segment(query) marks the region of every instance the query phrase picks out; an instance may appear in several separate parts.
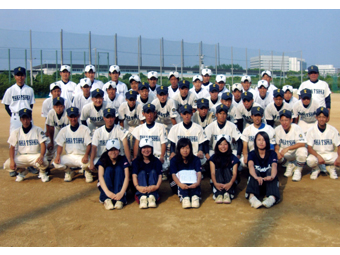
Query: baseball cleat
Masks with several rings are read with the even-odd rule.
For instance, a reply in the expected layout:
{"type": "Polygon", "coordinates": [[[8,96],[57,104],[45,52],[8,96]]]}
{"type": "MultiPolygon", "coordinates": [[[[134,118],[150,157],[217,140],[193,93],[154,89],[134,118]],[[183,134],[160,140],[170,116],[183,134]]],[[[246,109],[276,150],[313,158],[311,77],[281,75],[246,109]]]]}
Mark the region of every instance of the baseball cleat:
{"type": "Polygon", "coordinates": [[[286,166],[286,170],[284,174],[285,177],[289,177],[292,176],[294,168],[295,168],[295,164],[293,163],[288,163],[287,168],[286,166]]]}
{"type": "Polygon", "coordinates": [[[300,181],[301,179],[301,170],[300,172],[297,168],[294,172],[292,179],[292,181],[300,181]]]}
{"type": "Polygon", "coordinates": [[[334,165],[329,165],[331,166],[326,166],[326,169],[329,174],[330,178],[333,179],[337,179],[338,177],[336,172],[335,167],[334,165]]]}
{"type": "Polygon", "coordinates": [[[71,182],[73,177],[74,177],[74,172],[72,171],[69,171],[65,172],[65,174],[64,181],[67,182],[71,182]]]}
{"type": "Polygon", "coordinates": [[[45,173],[47,172],[43,173],[39,173],[39,176],[37,177],[41,178],[41,181],[44,182],[48,182],[49,180],[49,176],[45,173]]]}
{"type": "Polygon", "coordinates": [[[317,179],[320,172],[319,168],[315,168],[317,169],[313,169],[311,175],[310,174],[310,179],[315,180],[317,179]]]}

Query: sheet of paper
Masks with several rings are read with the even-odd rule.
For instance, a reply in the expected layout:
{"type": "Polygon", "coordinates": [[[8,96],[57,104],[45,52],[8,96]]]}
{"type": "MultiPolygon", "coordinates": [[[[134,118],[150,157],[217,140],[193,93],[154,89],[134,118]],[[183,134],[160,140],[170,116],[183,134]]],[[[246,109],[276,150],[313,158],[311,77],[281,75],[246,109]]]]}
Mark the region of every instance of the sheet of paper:
{"type": "Polygon", "coordinates": [[[195,170],[180,170],[176,175],[180,182],[183,183],[188,184],[192,184],[197,182],[197,175],[195,170]]]}

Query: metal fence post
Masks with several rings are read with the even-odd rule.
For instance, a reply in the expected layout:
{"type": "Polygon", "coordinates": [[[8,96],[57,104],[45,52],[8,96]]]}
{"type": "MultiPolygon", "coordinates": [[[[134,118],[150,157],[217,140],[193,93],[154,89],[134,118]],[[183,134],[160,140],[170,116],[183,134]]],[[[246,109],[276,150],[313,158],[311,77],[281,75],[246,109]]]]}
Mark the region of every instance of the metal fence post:
{"type": "Polygon", "coordinates": [[[11,76],[10,61],[10,49],[8,49],[8,70],[9,74],[8,72],[9,86],[11,81],[11,76]]]}

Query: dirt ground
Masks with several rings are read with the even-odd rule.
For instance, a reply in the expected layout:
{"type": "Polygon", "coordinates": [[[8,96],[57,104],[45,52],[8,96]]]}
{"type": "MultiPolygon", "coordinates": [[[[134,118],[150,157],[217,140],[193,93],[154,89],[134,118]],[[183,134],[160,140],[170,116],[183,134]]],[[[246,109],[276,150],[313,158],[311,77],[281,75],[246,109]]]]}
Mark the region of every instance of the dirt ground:
{"type": "MultiPolygon", "coordinates": [[[[96,186],[96,181],[88,184],[83,177],[78,177],[68,184],[63,181],[64,173],[53,170],[48,183],[43,183],[34,175],[29,172],[27,180],[20,183],[15,182],[15,178],[10,177],[7,171],[0,170],[0,246],[5,247],[99,247],[204,247],[340,247],[340,205],[339,196],[340,180],[333,180],[326,176],[320,176],[315,182],[309,179],[310,168],[305,167],[301,182],[293,182],[283,176],[283,169],[279,169],[280,190],[282,197],[282,202],[269,209],[253,209],[245,198],[246,174],[242,174],[237,196],[230,205],[216,205],[213,200],[208,177],[202,181],[202,203],[199,209],[183,210],[177,196],[172,194],[167,181],[163,182],[160,189],[161,201],[157,209],[140,210],[130,190],[128,194],[128,204],[121,210],[106,211],[99,201],[99,192],[96,186]]],[[[2,104],[0,108],[0,159],[1,165],[8,157],[9,117],[2,104]]],[[[330,124],[340,130],[340,94],[333,94],[330,124]]],[[[37,99],[33,113],[34,124],[43,127],[44,121],[40,114],[43,99],[37,99]]]]}

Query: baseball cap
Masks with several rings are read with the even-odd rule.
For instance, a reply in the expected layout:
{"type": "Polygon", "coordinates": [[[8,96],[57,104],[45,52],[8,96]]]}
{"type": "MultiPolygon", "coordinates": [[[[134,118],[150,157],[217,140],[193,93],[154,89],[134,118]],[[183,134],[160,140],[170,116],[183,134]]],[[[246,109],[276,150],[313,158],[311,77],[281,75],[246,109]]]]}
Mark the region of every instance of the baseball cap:
{"type": "Polygon", "coordinates": [[[136,100],[137,96],[138,93],[135,91],[131,90],[125,93],[126,99],[131,100],[132,99],[136,100]]]}
{"type": "Polygon", "coordinates": [[[312,96],[312,91],[309,89],[304,89],[300,91],[300,95],[302,99],[307,98],[309,98],[309,100],[312,96]]]}
{"type": "Polygon", "coordinates": [[[319,116],[322,112],[327,118],[329,115],[329,110],[326,108],[322,106],[322,107],[317,108],[316,112],[316,116],[319,116]]]}
{"type": "Polygon", "coordinates": [[[179,74],[176,70],[175,72],[170,72],[168,76],[168,79],[172,78],[171,77],[171,76],[175,76],[175,78],[179,78],[179,74]]]}
{"type": "Polygon", "coordinates": [[[157,90],[157,94],[160,95],[161,93],[166,94],[168,94],[168,87],[164,86],[160,86],[155,90],[157,90]]]}
{"type": "Polygon", "coordinates": [[[319,73],[318,67],[315,65],[311,65],[313,66],[308,67],[308,74],[312,73],[313,72],[319,73]]]}
{"type": "Polygon", "coordinates": [[[202,69],[202,76],[208,75],[211,76],[212,74],[212,73],[211,69],[205,68],[206,69],[202,69]]]}
{"type": "Polygon", "coordinates": [[[259,115],[263,116],[264,112],[264,109],[262,107],[258,106],[254,107],[252,107],[251,111],[251,115],[255,115],[253,116],[259,115]]]}
{"type": "Polygon", "coordinates": [[[263,87],[262,86],[268,89],[268,82],[265,80],[259,80],[257,86],[259,88],[263,87]]]}
{"type": "Polygon", "coordinates": [[[92,70],[94,72],[96,72],[95,66],[91,65],[87,65],[85,68],[85,72],[90,72],[92,70]]]}
{"type": "Polygon", "coordinates": [[[222,111],[226,112],[227,114],[229,109],[227,106],[226,106],[222,104],[219,104],[216,108],[216,113],[218,113],[222,111]]]}
{"type": "Polygon", "coordinates": [[[245,82],[247,79],[250,83],[251,81],[251,77],[247,75],[244,75],[243,77],[242,75],[241,82],[245,82]]]}
{"type": "Polygon", "coordinates": [[[245,93],[244,91],[241,95],[241,99],[243,100],[245,100],[249,101],[253,99],[253,94],[250,92],[245,91],[245,93]]]}
{"type": "Polygon", "coordinates": [[[183,89],[184,88],[188,88],[188,90],[190,86],[190,82],[186,80],[181,80],[183,81],[180,81],[178,85],[179,87],[179,88],[183,89]]]}
{"type": "Polygon", "coordinates": [[[150,88],[149,83],[145,82],[140,82],[138,86],[138,90],[146,89],[149,90],[149,86],[150,88]]]}
{"type": "Polygon", "coordinates": [[[280,118],[283,116],[284,116],[291,119],[292,117],[292,112],[290,110],[284,109],[279,112],[280,118]]]}
{"type": "Polygon", "coordinates": [[[104,108],[103,115],[105,118],[106,118],[110,116],[114,117],[116,116],[115,109],[113,108],[106,108],[105,110],[104,108]]]}
{"type": "Polygon", "coordinates": [[[195,77],[194,75],[192,80],[194,83],[197,79],[201,81],[202,83],[203,79],[201,75],[195,75],[195,77]]]}
{"type": "Polygon", "coordinates": [[[71,70],[71,69],[69,65],[62,65],[60,68],[60,72],[64,72],[62,71],[67,70],[69,73],[71,70]]]}
{"type": "Polygon", "coordinates": [[[108,82],[106,86],[106,89],[109,89],[111,87],[115,89],[116,89],[116,82],[115,82],[111,80],[111,81],[108,82]]]}
{"type": "Polygon", "coordinates": [[[184,104],[186,105],[182,105],[180,108],[180,113],[185,114],[186,112],[191,113],[192,113],[192,106],[188,104],[184,104]]]}
{"type": "Polygon", "coordinates": [[[200,99],[198,99],[197,102],[197,108],[201,109],[204,108],[204,107],[209,109],[209,103],[208,99],[202,98],[200,99]]]}
{"type": "Polygon", "coordinates": [[[242,84],[238,83],[236,83],[232,85],[232,89],[233,93],[235,90],[242,91],[243,89],[242,84]]]}
{"type": "Polygon", "coordinates": [[[60,97],[57,97],[53,99],[53,105],[57,105],[55,104],[59,103],[63,105],[64,105],[64,98],[60,97]]]}
{"type": "Polygon", "coordinates": [[[55,83],[51,83],[50,86],[50,90],[51,92],[54,88],[59,87],[57,88],[61,89],[60,85],[58,83],[54,82],[55,83]]]}
{"type": "Polygon", "coordinates": [[[107,151],[109,151],[114,148],[118,150],[120,150],[120,143],[118,139],[116,138],[109,140],[106,142],[106,147],[107,151]]]}
{"type": "Polygon", "coordinates": [[[67,114],[69,117],[74,116],[78,116],[79,114],[79,109],[76,107],[71,107],[66,110],[67,114]]]}
{"type": "Polygon", "coordinates": [[[263,77],[265,74],[269,76],[270,77],[272,77],[272,75],[271,71],[267,70],[266,70],[261,73],[261,77],[263,77]]]}
{"type": "Polygon", "coordinates": [[[213,91],[218,92],[219,92],[219,86],[215,84],[213,84],[209,86],[209,92],[215,92],[213,91]]]}
{"type": "Polygon", "coordinates": [[[283,98],[284,97],[284,93],[282,89],[277,89],[273,91],[273,95],[275,98],[280,96],[281,97],[283,98]]]}
{"type": "Polygon", "coordinates": [[[85,87],[83,86],[88,85],[90,88],[92,85],[92,83],[90,79],[88,78],[84,78],[80,80],[80,87],[85,87]]]}
{"type": "Polygon", "coordinates": [[[19,113],[20,118],[25,116],[30,117],[32,116],[32,112],[31,110],[27,108],[24,108],[20,110],[19,113]]]}
{"type": "Polygon", "coordinates": [[[149,79],[153,78],[153,77],[157,79],[158,79],[158,73],[155,71],[150,71],[149,73],[148,71],[147,78],[149,79]]]}
{"type": "Polygon", "coordinates": [[[223,93],[221,99],[226,100],[232,100],[233,96],[232,93],[228,92],[224,92],[226,93],[223,93]]]}
{"type": "Polygon", "coordinates": [[[153,147],[153,142],[151,138],[142,138],[139,143],[139,147],[142,148],[149,146],[147,147],[153,147]]]}
{"type": "Polygon", "coordinates": [[[111,65],[109,69],[109,72],[112,73],[115,71],[118,73],[120,73],[120,67],[117,65],[111,65]]]}
{"type": "Polygon", "coordinates": [[[18,67],[14,69],[14,75],[16,75],[21,74],[26,75],[26,69],[22,67],[18,67]]]}
{"type": "Polygon", "coordinates": [[[132,80],[136,81],[137,82],[141,82],[140,77],[137,75],[134,75],[130,76],[129,80],[130,84],[132,80]]]}
{"type": "Polygon", "coordinates": [[[217,83],[222,82],[226,83],[226,76],[224,75],[217,75],[216,77],[216,81],[217,83]]]}
{"type": "Polygon", "coordinates": [[[218,135],[216,139],[216,143],[222,139],[225,139],[229,144],[231,141],[231,137],[229,135],[225,134],[221,134],[219,135],[218,135]]]}
{"type": "Polygon", "coordinates": [[[154,112],[156,111],[155,109],[155,105],[148,103],[149,104],[145,104],[143,107],[143,112],[146,113],[150,112],[154,112]]]}
{"type": "Polygon", "coordinates": [[[92,99],[93,98],[94,98],[98,96],[103,97],[104,95],[104,91],[98,88],[94,90],[91,92],[92,99]]]}
{"type": "Polygon", "coordinates": [[[285,93],[287,91],[291,91],[289,92],[293,93],[293,87],[290,85],[284,85],[282,88],[282,89],[284,92],[285,93]]]}

